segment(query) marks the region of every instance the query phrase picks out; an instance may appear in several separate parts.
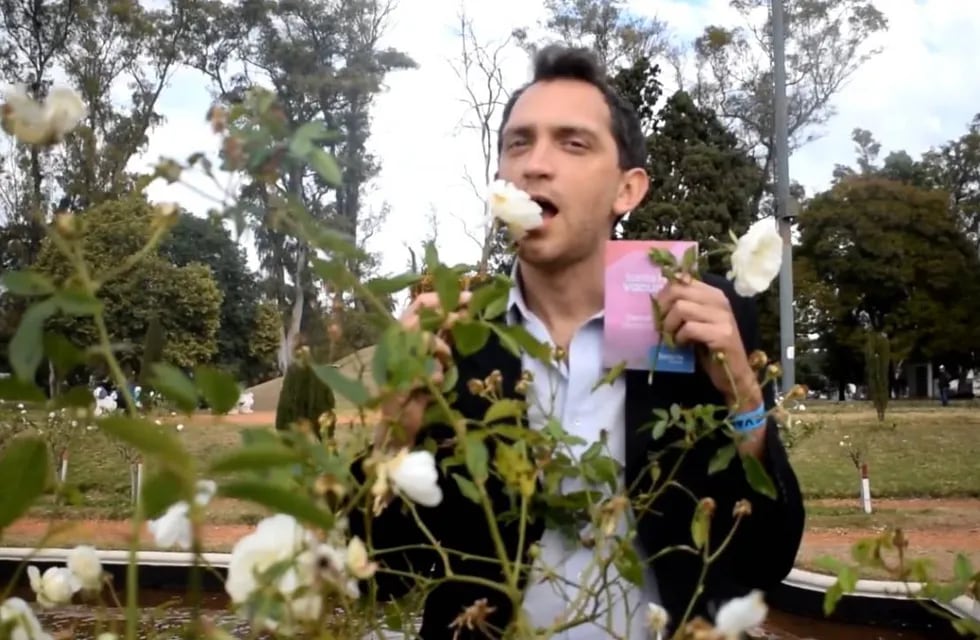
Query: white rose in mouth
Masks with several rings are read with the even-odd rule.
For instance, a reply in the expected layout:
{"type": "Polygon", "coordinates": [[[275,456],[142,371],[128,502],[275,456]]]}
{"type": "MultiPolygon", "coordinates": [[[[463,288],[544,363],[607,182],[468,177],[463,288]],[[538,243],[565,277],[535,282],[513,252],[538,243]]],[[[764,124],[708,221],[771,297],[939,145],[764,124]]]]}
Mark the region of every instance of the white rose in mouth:
{"type": "Polygon", "coordinates": [[[530,195],[508,182],[501,180],[496,180],[489,187],[489,206],[491,215],[507,225],[517,237],[524,235],[528,230],[540,227],[543,223],[542,208],[538,203],[531,199],[530,195]]]}
{"type": "Polygon", "coordinates": [[[752,224],[746,233],[736,240],[735,248],[731,255],[731,269],[726,276],[733,281],[736,292],[742,297],[750,297],[765,291],[779,272],[782,263],[783,243],[772,218],[764,218],[752,224]]]}

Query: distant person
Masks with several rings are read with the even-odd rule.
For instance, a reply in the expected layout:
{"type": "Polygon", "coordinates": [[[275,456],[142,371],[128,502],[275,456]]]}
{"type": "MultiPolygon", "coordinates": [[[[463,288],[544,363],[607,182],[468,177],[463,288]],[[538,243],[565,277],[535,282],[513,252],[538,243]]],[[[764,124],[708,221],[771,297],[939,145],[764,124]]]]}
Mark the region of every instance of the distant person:
{"type": "Polygon", "coordinates": [[[944,365],[940,365],[938,375],[938,385],[940,398],[942,406],[948,406],[949,402],[949,396],[951,377],[944,365]]]}

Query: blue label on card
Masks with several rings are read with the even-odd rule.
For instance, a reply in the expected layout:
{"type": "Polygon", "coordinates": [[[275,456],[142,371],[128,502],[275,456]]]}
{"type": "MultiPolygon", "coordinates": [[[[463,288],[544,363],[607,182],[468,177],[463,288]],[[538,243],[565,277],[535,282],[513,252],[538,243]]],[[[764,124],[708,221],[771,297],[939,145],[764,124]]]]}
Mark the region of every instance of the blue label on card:
{"type": "Polygon", "coordinates": [[[695,355],[693,347],[670,347],[661,343],[651,347],[648,354],[651,370],[655,372],[682,373],[693,373],[695,369],[695,355]]]}

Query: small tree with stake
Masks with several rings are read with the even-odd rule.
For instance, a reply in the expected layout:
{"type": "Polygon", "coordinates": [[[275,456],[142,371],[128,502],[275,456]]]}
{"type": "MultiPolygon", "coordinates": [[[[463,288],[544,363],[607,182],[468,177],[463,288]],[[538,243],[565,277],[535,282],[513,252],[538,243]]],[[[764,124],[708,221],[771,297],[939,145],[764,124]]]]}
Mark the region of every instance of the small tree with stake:
{"type": "Polygon", "coordinates": [[[868,387],[868,393],[875,407],[879,422],[883,422],[889,398],[889,379],[890,345],[888,337],[885,333],[869,332],[865,345],[865,357],[868,387]]]}

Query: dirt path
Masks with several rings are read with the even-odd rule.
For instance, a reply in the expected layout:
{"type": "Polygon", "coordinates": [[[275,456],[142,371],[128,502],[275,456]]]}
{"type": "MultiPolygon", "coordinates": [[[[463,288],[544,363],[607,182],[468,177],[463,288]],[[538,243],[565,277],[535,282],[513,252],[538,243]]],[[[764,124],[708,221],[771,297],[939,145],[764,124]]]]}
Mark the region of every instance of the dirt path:
{"type": "MultiPolygon", "coordinates": [[[[912,548],[920,552],[928,553],[949,551],[980,552],[980,500],[959,499],[942,500],[911,499],[907,500],[881,500],[877,502],[878,508],[895,510],[936,509],[976,510],[977,519],[962,525],[947,522],[939,526],[918,526],[905,529],[912,548]]],[[[131,535],[129,522],[110,520],[55,521],[26,518],[16,522],[3,533],[3,545],[18,541],[24,543],[37,542],[52,526],[57,532],[48,544],[85,541],[105,547],[125,546],[131,535]]],[[[818,551],[824,552],[846,550],[859,539],[879,533],[875,528],[838,527],[826,528],[811,528],[805,532],[801,554],[809,556],[818,551]]],[[[205,544],[208,548],[227,549],[241,536],[252,530],[252,526],[244,524],[211,524],[205,528],[205,544]]],[[[813,503],[825,506],[851,506],[854,501],[836,500],[820,500],[813,503]]],[[[143,530],[142,541],[152,545],[148,531],[143,530]]]]}

